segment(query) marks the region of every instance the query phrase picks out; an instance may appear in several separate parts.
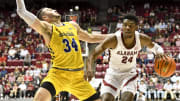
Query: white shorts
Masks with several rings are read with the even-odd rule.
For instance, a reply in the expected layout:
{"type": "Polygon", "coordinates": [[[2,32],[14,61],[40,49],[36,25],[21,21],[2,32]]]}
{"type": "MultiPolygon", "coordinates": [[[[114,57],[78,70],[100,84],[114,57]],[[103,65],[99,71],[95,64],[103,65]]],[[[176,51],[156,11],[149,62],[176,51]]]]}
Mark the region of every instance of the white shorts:
{"type": "Polygon", "coordinates": [[[118,95],[119,91],[121,90],[122,93],[126,91],[132,92],[135,96],[135,94],[137,90],[137,81],[138,73],[137,73],[135,68],[134,67],[131,71],[127,72],[121,72],[121,73],[116,70],[112,68],[108,68],[106,72],[106,74],[102,84],[101,93],[102,96],[105,93],[111,93],[114,97],[118,95]]]}

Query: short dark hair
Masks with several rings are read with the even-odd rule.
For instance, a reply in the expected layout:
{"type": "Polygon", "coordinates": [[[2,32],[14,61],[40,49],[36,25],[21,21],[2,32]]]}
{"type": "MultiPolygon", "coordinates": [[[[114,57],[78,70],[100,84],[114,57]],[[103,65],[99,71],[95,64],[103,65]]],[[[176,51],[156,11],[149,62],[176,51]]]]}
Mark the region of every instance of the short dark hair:
{"type": "Polygon", "coordinates": [[[47,7],[42,7],[44,8],[39,9],[36,14],[36,15],[40,20],[44,20],[42,18],[42,10],[47,7]]]}
{"type": "Polygon", "coordinates": [[[123,20],[126,19],[134,21],[136,25],[139,23],[138,18],[134,15],[130,14],[126,14],[123,18],[123,20]]]}

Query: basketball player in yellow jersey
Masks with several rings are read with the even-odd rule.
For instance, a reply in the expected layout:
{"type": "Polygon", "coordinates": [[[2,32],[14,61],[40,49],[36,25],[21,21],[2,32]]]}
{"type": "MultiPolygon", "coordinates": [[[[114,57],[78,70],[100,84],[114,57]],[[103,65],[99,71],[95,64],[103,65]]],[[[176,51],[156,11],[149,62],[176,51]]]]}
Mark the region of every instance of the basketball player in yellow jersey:
{"type": "MultiPolygon", "coordinates": [[[[61,22],[61,16],[57,11],[50,8],[43,8],[38,11],[37,16],[37,17],[33,14],[26,10],[24,2],[24,0],[16,0],[17,6],[17,12],[20,17],[31,27],[42,35],[45,41],[45,43],[50,49],[50,50],[52,57],[53,66],[48,73],[47,77],[42,81],[41,86],[36,93],[34,99],[34,101],[50,101],[52,97],[58,94],[62,91],[67,91],[74,95],[78,98],[83,101],[95,101],[98,97],[95,90],[94,89],[83,77],[84,77],[83,66],[84,66],[83,61],[81,54],[81,50],[79,40],[87,41],[88,42],[99,42],[103,41],[106,36],[107,35],[90,35],[82,29],[79,26],[79,25],[74,22],[64,22],[66,23],[61,22]]],[[[90,78],[92,73],[91,68],[86,69],[88,70],[87,76],[90,78]]]]}

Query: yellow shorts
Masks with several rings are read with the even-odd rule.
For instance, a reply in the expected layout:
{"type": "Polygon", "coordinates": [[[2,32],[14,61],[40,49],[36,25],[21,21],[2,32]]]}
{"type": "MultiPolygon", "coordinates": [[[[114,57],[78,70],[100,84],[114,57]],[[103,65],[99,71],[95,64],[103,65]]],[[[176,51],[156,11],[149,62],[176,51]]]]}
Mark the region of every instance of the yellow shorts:
{"type": "Polygon", "coordinates": [[[56,95],[57,95],[62,91],[66,91],[72,94],[78,98],[79,100],[83,100],[88,99],[88,98],[96,93],[96,90],[85,80],[84,79],[84,72],[83,70],[79,71],[68,71],[60,70],[52,68],[48,73],[48,74],[41,83],[42,84],[44,82],[48,82],[52,83],[56,91],[56,95]]]}

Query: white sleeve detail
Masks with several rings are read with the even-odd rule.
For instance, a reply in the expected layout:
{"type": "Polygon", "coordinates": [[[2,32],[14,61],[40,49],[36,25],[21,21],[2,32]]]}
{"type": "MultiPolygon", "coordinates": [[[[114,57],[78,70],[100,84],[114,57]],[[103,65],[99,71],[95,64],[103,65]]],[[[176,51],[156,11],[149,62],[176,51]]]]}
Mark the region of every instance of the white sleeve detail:
{"type": "Polygon", "coordinates": [[[155,43],[153,48],[149,50],[151,50],[154,54],[163,54],[164,52],[163,48],[159,45],[156,43],[155,43]]]}
{"type": "Polygon", "coordinates": [[[32,25],[37,18],[35,15],[30,12],[26,10],[24,2],[24,0],[16,0],[17,6],[17,13],[28,25],[32,25]]]}

